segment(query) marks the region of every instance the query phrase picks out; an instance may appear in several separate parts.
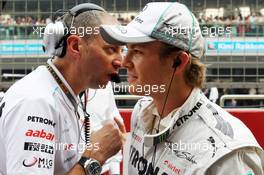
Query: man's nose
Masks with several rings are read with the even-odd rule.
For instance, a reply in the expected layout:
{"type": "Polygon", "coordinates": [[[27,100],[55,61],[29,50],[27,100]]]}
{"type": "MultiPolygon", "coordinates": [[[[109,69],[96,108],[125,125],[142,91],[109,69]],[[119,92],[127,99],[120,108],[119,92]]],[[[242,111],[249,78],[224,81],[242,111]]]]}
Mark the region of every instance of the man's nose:
{"type": "Polygon", "coordinates": [[[132,67],[132,63],[130,59],[130,56],[128,55],[126,55],[122,60],[121,66],[125,68],[131,68],[132,67]]]}
{"type": "Polygon", "coordinates": [[[121,67],[121,59],[116,59],[114,60],[113,60],[112,64],[115,69],[117,69],[121,67]]]}

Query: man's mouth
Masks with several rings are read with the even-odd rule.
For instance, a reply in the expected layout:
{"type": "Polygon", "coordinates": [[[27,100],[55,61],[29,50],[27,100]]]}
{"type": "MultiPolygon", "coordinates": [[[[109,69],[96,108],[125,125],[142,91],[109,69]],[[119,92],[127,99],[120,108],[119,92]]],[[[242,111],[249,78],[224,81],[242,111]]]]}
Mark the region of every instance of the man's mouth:
{"type": "Polygon", "coordinates": [[[115,83],[120,83],[121,82],[120,77],[118,73],[111,73],[110,75],[109,73],[110,81],[111,81],[115,83]]]}

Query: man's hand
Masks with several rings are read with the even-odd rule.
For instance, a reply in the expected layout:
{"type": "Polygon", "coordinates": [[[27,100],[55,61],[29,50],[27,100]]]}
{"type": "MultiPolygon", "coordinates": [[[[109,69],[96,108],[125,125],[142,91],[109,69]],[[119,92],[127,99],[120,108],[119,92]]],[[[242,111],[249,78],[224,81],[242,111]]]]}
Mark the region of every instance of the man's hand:
{"type": "Polygon", "coordinates": [[[120,121],[117,117],[114,117],[114,119],[118,127],[121,132],[122,136],[122,144],[124,144],[126,140],[126,133],[127,135],[126,130],[124,123],[120,121]]]}
{"type": "Polygon", "coordinates": [[[84,152],[83,156],[86,156],[97,160],[103,165],[106,160],[114,155],[121,149],[125,139],[124,137],[126,132],[124,124],[119,121],[119,120],[115,118],[115,122],[109,122],[105,123],[103,127],[97,131],[93,132],[91,135],[91,141],[92,145],[97,144],[99,145],[99,149],[88,150],[84,152]]]}

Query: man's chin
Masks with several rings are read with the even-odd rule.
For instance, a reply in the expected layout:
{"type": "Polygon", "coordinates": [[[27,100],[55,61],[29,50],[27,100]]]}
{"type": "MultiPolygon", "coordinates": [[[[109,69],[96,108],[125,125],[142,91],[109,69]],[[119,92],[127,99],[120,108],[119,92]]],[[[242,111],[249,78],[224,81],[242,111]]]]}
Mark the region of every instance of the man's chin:
{"type": "Polygon", "coordinates": [[[98,84],[96,89],[105,89],[109,81],[105,81],[107,82],[102,82],[99,84],[98,84]]]}

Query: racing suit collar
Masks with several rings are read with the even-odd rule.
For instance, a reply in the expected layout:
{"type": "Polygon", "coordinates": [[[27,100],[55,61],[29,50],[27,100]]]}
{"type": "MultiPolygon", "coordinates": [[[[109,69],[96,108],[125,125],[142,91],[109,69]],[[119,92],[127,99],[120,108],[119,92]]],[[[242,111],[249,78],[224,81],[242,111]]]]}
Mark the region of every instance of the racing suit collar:
{"type": "Polygon", "coordinates": [[[154,128],[158,128],[158,125],[160,119],[160,125],[159,130],[161,131],[166,128],[169,124],[171,120],[175,113],[179,108],[176,108],[172,111],[165,117],[161,119],[161,118],[158,112],[157,108],[154,103],[153,100],[149,105],[149,106],[145,112],[145,116],[144,114],[141,119],[142,119],[142,123],[144,128],[142,129],[145,129],[146,133],[152,133],[157,132],[152,129],[154,128]]]}
{"type": "MultiPolygon", "coordinates": [[[[200,95],[201,91],[200,89],[196,88],[194,88],[189,96],[182,106],[178,108],[176,108],[165,117],[171,117],[171,119],[168,123],[168,121],[164,122],[165,126],[162,126],[166,128],[156,134],[145,134],[144,137],[144,144],[149,147],[162,142],[166,140],[171,134],[173,132],[178,128],[177,125],[177,121],[183,116],[187,114],[194,107],[201,97],[200,95]]],[[[157,110],[153,102],[153,100],[144,110],[140,119],[144,128],[142,129],[146,131],[145,133],[150,133],[151,129],[153,129],[148,126],[152,126],[154,118],[153,114],[154,115],[156,116],[157,112],[157,110]]]]}

